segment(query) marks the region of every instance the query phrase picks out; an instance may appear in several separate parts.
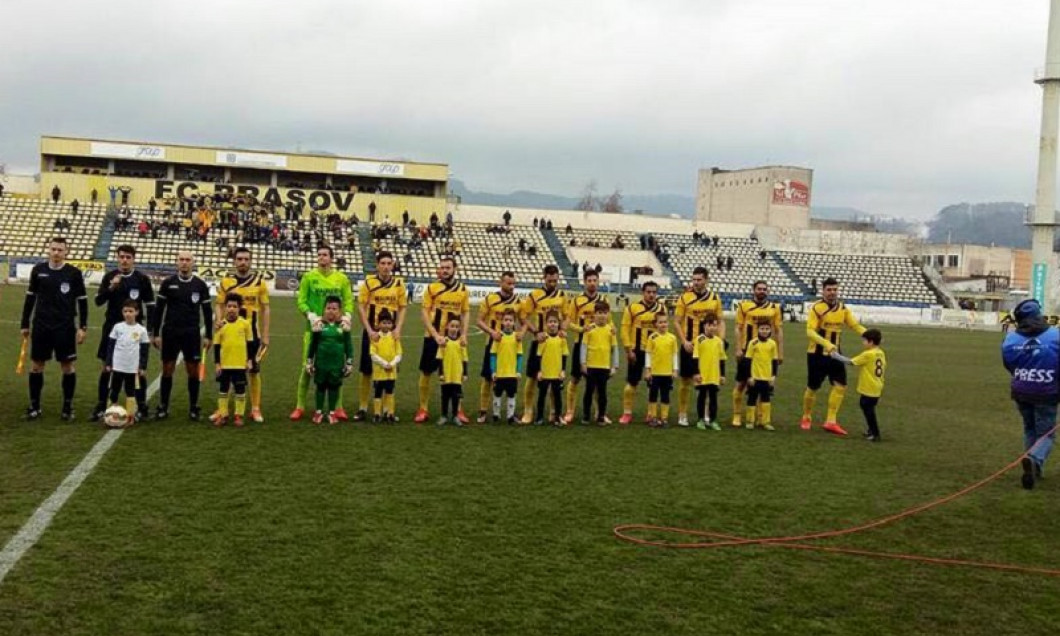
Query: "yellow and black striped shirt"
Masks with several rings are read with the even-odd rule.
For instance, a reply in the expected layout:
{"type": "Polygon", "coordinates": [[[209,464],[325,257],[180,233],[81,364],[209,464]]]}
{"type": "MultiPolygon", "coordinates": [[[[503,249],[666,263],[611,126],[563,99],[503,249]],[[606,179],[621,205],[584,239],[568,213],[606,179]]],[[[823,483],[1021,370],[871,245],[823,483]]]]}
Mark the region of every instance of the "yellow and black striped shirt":
{"type": "MultiPolygon", "coordinates": [[[[440,334],[444,333],[447,323],[454,318],[461,319],[470,309],[469,293],[464,283],[460,281],[454,280],[448,284],[441,281],[435,281],[429,284],[423,298],[423,305],[434,327],[440,334]]],[[[462,329],[466,332],[468,326],[464,324],[462,329]]]]}
{"type": "Polygon", "coordinates": [[[503,315],[506,310],[511,309],[515,314],[517,322],[521,310],[519,296],[513,292],[510,296],[505,297],[499,292],[491,292],[485,298],[481,304],[480,309],[480,317],[481,321],[487,324],[491,330],[495,331],[500,330],[503,315]]]}
{"type": "Polygon", "coordinates": [[[774,337],[782,325],[782,312],[779,304],[768,300],[761,304],[753,300],[742,300],[737,305],[736,320],[738,343],[738,349],[745,350],[749,342],[757,338],[757,331],[758,325],[765,323],[772,325],[774,337]]]}
{"type": "Polygon", "coordinates": [[[578,333],[576,344],[581,344],[584,339],[584,332],[586,328],[594,322],[595,305],[601,298],[600,294],[598,293],[590,297],[583,293],[572,299],[568,307],[568,313],[569,327],[578,333]]]}
{"type": "Polygon", "coordinates": [[[688,290],[680,295],[675,308],[675,327],[681,330],[686,340],[690,342],[695,341],[700,332],[705,316],[713,311],[719,321],[723,320],[721,299],[717,293],[706,289],[701,295],[692,290],[688,290]]]}
{"type": "Polygon", "coordinates": [[[837,301],[833,306],[823,300],[819,300],[811,306],[807,318],[807,335],[809,339],[808,352],[823,355],[839,349],[841,333],[845,325],[860,335],[867,330],[857,320],[851,311],[841,302],[837,301]]]}
{"type": "Polygon", "coordinates": [[[523,321],[529,321],[537,331],[545,331],[545,316],[551,311],[555,311],[559,314],[561,322],[566,318],[565,313],[567,301],[567,293],[558,287],[550,291],[540,288],[532,290],[523,301],[521,314],[523,321]]]}
{"type": "Polygon", "coordinates": [[[621,324],[622,346],[638,351],[645,351],[648,338],[654,331],[654,322],[657,314],[666,315],[667,311],[663,304],[656,300],[653,304],[647,305],[642,301],[631,303],[623,314],[621,324]]]}
{"type": "Polygon", "coordinates": [[[262,326],[259,317],[259,313],[264,306],[269,304],[269,298],[268,287],[263,275],[258,272],[252,272],[243,278],[233,273],[220,281],[216,302],[223,309],[227,294],[234,293],[242,298],[241,316],[246,318],[251,328],[254,340],[260,339],[262,326]]]}
{"type": "Polygon", "coordinates": [[[378,329],[377,317],[383,309],[387,309],[395,318],[398,311],[404,309],[407,305],[407,292],[404,280],[397,276],[391,276],[385,283],[375,275],[368,275],[359,287],[357,300],[359,304],[367,306],[367,316],[369,325],[374,329],[378,329]]]}

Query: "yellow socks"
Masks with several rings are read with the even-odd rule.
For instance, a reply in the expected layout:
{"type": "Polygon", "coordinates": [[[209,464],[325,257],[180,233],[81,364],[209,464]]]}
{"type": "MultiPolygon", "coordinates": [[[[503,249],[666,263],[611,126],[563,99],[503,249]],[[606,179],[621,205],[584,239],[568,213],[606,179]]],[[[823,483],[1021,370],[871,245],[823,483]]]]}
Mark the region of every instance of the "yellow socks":
{"type": "Polygon", "coordinates": [[[837,422],[837,417],[846,392],[846,386],[834,385],[830,392],[828,400],[828,408],[826,422],[837,422]]]}
{"type": "Polygon", "coordinates": [[[218,398],[218,411],[219,415],[223,417],[227,417],[228,413],[228,394],[221,394],[218,398]]]}
{"type": "Polygon", "coordinates": [[[771,403],[763,403],[758,406],[760,417],[759,424],[763,426],[771,426],[771,403]]]}
{"type": "Polygon", "coordinates": [[[804,390],[803,403],[803,417],[807,419],[812,418],[812,412],[814,408],[816,400],[816,392],[808,388],[804,390]]]}
{"type": "Polygon", "coordinates": [[[359,391],[359,410],[363,411],[367,411],[372,389],[372,378],[370,374],[360,374],[359,391]]]}
{"type": "Polygon", "coordinates": [[[573,381],[569,381],[566,387],[566,413],[574,413],[576,406],[578,384],[573,381]]]}
{"type": "Polygon", "coordinates": [[[536,399],[537,381],[533,379],[528,378],[525,383],[524,392],[524,419],[533,417],[533,411],[536,405],[536,399]]]}
{"type": "Polygon", "coordinates": [[[235,394],[235,415],[241,416],[245,413],[246,398],[245,394],[235,394]]]}
{"type": "Polygon", "coordinates": [[[756,416],[756,406],[747,406],[745,414],[745,424],[750,427],[754,427],[756,416]]]}
{"type": "Polygon", "coordinates": [[[668,419],[669,415],[670,406],[668,403],[664,403],[659,406],[660,413],[659,417],[664,421],[668,419]]]}
{"type": "Polygon", "coordinates": [[[128,414],[131,415],[135,414],[137,411],[137,405],[135,397],[126,397],[126,405],[125,407],[128,414]]]}
{"type": "Polygon", "coordinates": [[[491,382],[483,378],[480,384],[480,404],[479,408],[480,412],[488,412],[492,401],[492,389],[491,382]]]}
{"type": "Polygon", "coordinates": [[[428,401],[430,396],[431,375],[420,373],[418,388],[419,408],[421,410],[427,410],[428,401]]]}
{"type": "Polygon", "coordinates": [[[635,395],[635,388],[627,383],[623,388],[622,401],[622,409],[624,414],[628,413],[632,413],[633,406],[635,395]]]}
{"type": "Polygon", "coordinates": [[[395,415],[395,396],[392,392],[391,394],[385,395],[382,399],[383,404],[382,407],[385,412],[391,415],[395,415]]]}
{"type": "Polygon", "coordinates": [[[260,409],[261,401],[261,373],[250,373],[248,376],[248,385],[250,393],[250,400],[252,408],[260,409]]]}
{"type": "Polygon", "coordinates": [[[687,414],[689,403],[689,399],[691,391],[692,378],[681,378],[678,393],[678,411],[679,415],[683,415],[687,414]]]}
{"type": "Polygon", "coordinates": [[[382,405],[383,399],[381,398],[373,398],[373,415],[381,415],[382,409],[382,405]]]}
{"type": "Polygon", "coordinates": [[[737,386],[732,393],[733,405],[734,421],[739,421],[739,415],[742,411],[744,407],[744,390],[737,386]]]}
{"type": "Polygon", "coordinates": [[[648,417],[654,419],[657,415],[657,403],[649,403],[647,409],[647,413],[648,417]]]}

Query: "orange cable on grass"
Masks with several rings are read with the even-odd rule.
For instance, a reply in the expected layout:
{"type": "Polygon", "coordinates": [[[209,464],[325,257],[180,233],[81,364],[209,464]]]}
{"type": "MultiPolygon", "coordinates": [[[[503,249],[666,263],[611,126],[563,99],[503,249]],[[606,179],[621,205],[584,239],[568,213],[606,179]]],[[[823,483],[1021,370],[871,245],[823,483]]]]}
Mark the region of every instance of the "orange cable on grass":
{"type": "MultiPolygon", "coordinates": [[[[849,548],[812,545],[803,542],[834,538],[863,532],[896,522],[944,505],[971,493],[994,481],[1020,464],[1034,446],[1015,460],[989,476],[946,496],[909,508],[900,512],[846,528],[798,535],[748,538],[711,531],[643,524],[622,524],[614,527],[613,534],[617,539],[641,546],[672,549],[706,549],[758,545],[868,557],[900,560],[931,564],[973,567],[1029,574],[1060,576],[1060,569],[1033,567],[1010,564],[935,557],[849,548]],[[649,533],[708,538],[713,540],[687,542],[645,539],[633,534],[649,533]]],[[[1037,446],[1045,438],[1054,433],[1060,426],[1055,426],[1034,445],[1037,446]]]]}

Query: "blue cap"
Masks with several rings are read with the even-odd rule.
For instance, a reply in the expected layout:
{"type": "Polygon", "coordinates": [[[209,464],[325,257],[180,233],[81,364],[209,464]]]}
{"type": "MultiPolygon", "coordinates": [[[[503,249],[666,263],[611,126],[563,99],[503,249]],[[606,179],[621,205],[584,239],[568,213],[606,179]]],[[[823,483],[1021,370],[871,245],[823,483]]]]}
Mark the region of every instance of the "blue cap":
{"type": "Polygon", "coordinates": [[[1042,308],[1039,302],[1035,299],[1031,298],[1021,302],[1013,309],[1013,316],[1017,321],[1021,321],[1030,318],[1042,317],[1042,308]]]}

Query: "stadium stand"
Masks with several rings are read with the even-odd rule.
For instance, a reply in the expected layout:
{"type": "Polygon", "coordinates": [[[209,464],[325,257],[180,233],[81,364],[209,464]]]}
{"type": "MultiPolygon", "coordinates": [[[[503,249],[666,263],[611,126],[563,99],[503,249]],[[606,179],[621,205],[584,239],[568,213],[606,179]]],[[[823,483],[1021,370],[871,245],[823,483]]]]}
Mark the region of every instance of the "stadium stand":
{"type": "MultiPolygon", "coordinates": [[[[196,238],[189,240],[184,227],[180,227],[174,233],[164,223],[180,222],[181,216],[166,218],[162,209],[153,213],[144,208],[130,208],[130,219],[114,232],[108,260],[115,260],[117,246],[128,243],[137,249],[137,260],[142,263],[171,264],[178,250],[192,250],[198,266],[216,268],[231,266],[229,251],[236,246],[248,246],[254,251],[254,266],[261,269],[306,271],[316,266],[315,244],[321,235],[312,235],[308,249],[303,249],[300,241],[299,249],[281,249],[273,242],[262,240],[249,240],[233,227],[224,227],[214,223],[203,240],[196,238]],[[148,225],[146,233],[141,230],[141,221],[148,225]],[[151,228],[158,223],[157,232],[151,228]]],[[[355,226],[343,224],[337,237],[329,230],[323,230],[329,244],[334,248],[336,262],[345,261],[345,271],[360,272],[363,264],[359,238],[355,226]]],[[[300,224],[294,222],[281,222],[281,228],[292,231],[300,224]]],[[[299,238],[309,230],[306,222],[301,220],[299,238]]]]}
{"type": "Polygon", "coordinates": [[[373,248],[393,252],[400,266],[402,275],[411,278],[434,279],[441,254],[455,252],[462,279],[473,281],[496,281],[501,271],[511,269],[520,281],[540,281],[544,266],[556,261],[540,231],[532,226],[507,226],[482,223],[468,223],[454,222],[451,239],[438,231],[420,239],[419,245],[413,240],[410,229],[395,228],[399,233],[373,241],[373,248]]]}
{"type": "Polygon", "coordinates": [[[770,283],[772,296],[793,300],[802,299],[808,291],[801,283],[790,276],[770,253],[763,254],[757,240],[727,237],[719,238],[717,246],[705,239],[696,239],[689,235],[667,234],[654,234],[663,251],[669,255],[669,265],[682,283],[690,280],[693,269],[698,266],[706,266],[709,272],[710,286],[720,294],[731,297],[742,297],[748,295],[754,281],[762,279],[770,283]],[[727,268],[728,258],[732,258],[732,269],[727,268]],[[718,267],[719,257],[727,266],[718,267]]]}
{"type": "Polygon", "coordinates": [[[45,258],[49,239],[54,236],[66,237],[70,250],[67,258],[74,260],[92,259],[94,245],[98,242],[106,211],[105,206],[80,203],[76,214],[72,212],[70,204],[62,201],[55,203],[42,200],[4,196],[0,201],[0,253],[8,257],[45,258]],[[60,219],[63,224],[62,230],[56,225],[60,219]]]}
{"type": "Polygon", "coordinates": [[[576,242],[576,246],[585,247],[613,248],[620,249],[615,245],[616,237],[621,240],[622,249],[643,249],[636,234],[629,231],[621,231],[590,228],[571,228],[569,233],[566,228],[554,227],[554,231],[564,246],[570,246],[573,238],[576,242]]]}
{"type": "Polygon", "coordinates": [[[776,257],[785,264],[812,289],[816,280],[817,286],[826,278],[834,277],[841,283],[841,295],[846,300],[877,304],[922,306],[938,302],[936,295],[927,284],[920,269],[909,257],[895,256],[808,253],[800,252],[775,252],[776,257]]]}

